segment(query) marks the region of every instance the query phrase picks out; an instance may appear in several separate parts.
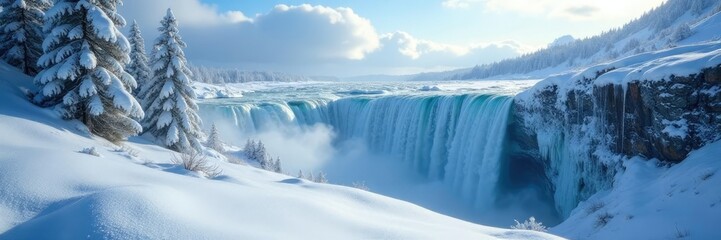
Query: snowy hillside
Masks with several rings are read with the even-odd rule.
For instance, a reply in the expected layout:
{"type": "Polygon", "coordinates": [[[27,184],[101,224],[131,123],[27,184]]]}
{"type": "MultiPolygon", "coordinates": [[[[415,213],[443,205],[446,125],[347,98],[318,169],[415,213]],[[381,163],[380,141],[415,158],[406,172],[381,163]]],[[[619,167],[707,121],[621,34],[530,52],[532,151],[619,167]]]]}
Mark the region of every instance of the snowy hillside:
{"type": "Polygon", "coordinates": [[[477,79],[494,78],[498,79],[541,78],[564,71],[580,68],[645,52],[654,51],[687,44],[718,40],[721,36],[719,29],[721,25],[721,2],[709,0],[669,0],[664,4],[648,12],[636,20],[632,21],[620,28],[611,30],[596,36],[569,42],[567,38],[561,38],[564,44],[550,43],[549,47],[517,58],[505,60],[491,64],[477,66],[469,71],[450,77],[452,79],[477,79]]]}
{"type": "Polygon", "coordinates": [[[116,146],[102,139],[88,135],[86,127],[76,121],[62,121],[53,110],[39,108],[28,102],[23,90],[32,89],[31,80],[5,64],[0,62],[0,131],[3,135],[0,143],[0,239],[100,239],[117,238],[140,239],[292,239],[300,238],[337,239],[558,239],[551,235],[528,231],[515,231],[486,227],[465,222],[434,213],[414,205],[356,189],[325,184],[318,184],[245,166],[227,163],[219,159],[211,159],[224,172],[218,177],[208,180],[200,174],[187,171],[171,163],[172,152],[152,144],[145,138],[133,138],[122,147],[116,146]],[[99,156],[88,155],[82,150],[95,147],[99,156]]]}
{"type": "Polygon", "coordinates": [[[721,154],[721,140],[693,152],[681,163],[671,167],[656,160],[636,158],[624,162],[625,173],[616,176],[614,189],[599,193],[582,203],[575,209],[570,218],[551,231],[573,239],[612,239],[622,235],[626,239],[720,239],[721,233],[713,225],[721,220],[721,168],[718,158],[721,154]]]}

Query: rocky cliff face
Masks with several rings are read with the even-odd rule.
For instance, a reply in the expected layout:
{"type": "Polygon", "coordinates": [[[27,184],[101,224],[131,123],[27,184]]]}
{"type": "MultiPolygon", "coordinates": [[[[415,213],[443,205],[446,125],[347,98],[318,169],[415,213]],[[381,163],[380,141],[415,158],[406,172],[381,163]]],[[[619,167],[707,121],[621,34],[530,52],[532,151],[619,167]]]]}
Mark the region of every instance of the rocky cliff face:
{"type": "Polygon", "coordinates": [[[600,84],[597,79],[615,68],[610,68],[596,72],[596,77],[584,77],[577,80],[559,81],[543,84],[531,90],[530,95],[518,99],[514,109],[515,121],[512,127],[511,139],[515,142],[519,150],[513,153],[512,159],[531,159],[541,162],[545,167],[546,178],[552,188],[557,210],[566,217],[578,203],[598,191],[611,187],[614,174],[621,169],[623,160],[636,155],[672,163],[682,161],[689,152],[721,138],[721,65],[687,76],[671,76],[658,80],[633,80],[622,83],[600,84]]]}

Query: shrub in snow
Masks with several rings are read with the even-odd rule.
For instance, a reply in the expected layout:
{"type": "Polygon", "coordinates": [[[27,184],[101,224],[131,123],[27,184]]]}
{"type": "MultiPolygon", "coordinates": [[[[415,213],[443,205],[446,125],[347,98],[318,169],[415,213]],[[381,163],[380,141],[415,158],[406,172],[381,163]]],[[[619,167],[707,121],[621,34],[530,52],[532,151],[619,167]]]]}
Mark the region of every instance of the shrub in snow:
{"type": "Polygon", "coordinates": [[[598,215],[597,214],[596,223],[596,227],[600,227],[599,228],[604,226],[613,219],[614,216],[607,212],[605,212],[598,215]]]}
{"type": "Polygon", "coordinates": [[[148,60],[145,48],[144,38],[143,38],[139,27],[135,21],[133,21],[128,39],[131,46],[130,56],[130,62],[126,67],[126,71],[135,78],[137,83],[138,87],[134,89],[133,94],[137,97],[140,91],[141,86],[146,86],[150,78],[150,69],[148,66],[148,60]]]}
{"type": "Polygon", "coordinates": [[[231,154],[228,154],[224,155],[229,163],[243,165],[248,165],[243,160],[236,156],[231,154]]]}
{"type": "Polygon", "coordinates": [[[366,191],[370,191],[370,188],[367,186],[366,185],[364,181],[357,181],[359,182],[354,182],[352,183],[352,187],[366,191]]]}
{"type": "Polygon", "coordinates": [[[685,239],[690,237],[690,231],[686,229],[680,229],[677,227],[676,226],[676,230],[674,234],[674,238],[679,239],[685,239]]]}
{"type": "Polygon", "coordinates": [[[223,173],[218,166],[210,164],[209,160],[199,151],[194,151],[190,152],[182,153],[179,155],[174,155],[172,159],[173,163],[181,166],[185,169],[189,171],[202,173],[208,178],[214,178],[218,176],[223,173]]]}
{"type": "Polygon", "coordinates": [[[85,148],[81,151],[79,152],[91,155],[98,157],[102,157],[101,156],[97,151],[95,147],[91,147],[89,148],[85,148]]]}
{"type": "Polygon", "coordinates": [[[179,34],[177,21],[172,12],[169,8],[167,13],[161,22],[160,35],[155,42],[151,59],[152,79],[141,89],[140,96],[143,100],[143,105],[148,113],[144,121],[144,128],[168,148],[178,151],[189,149],[200,151],[202,147],[199,141],[203,134],[200,126],[201,120],[197,113],[198,107],[195,101],[196,96],[190,86],[192,73],[188,68],[184,53],[182,48],[186,47],[179,34]]]}
{"type": "Polygon", "coordinates": [[[527,220],[522,223],[518,222],[520,221],[514,220],[516,224],[511,226],[512,229],[515,229],[530,230],[542,232],[547,232],[548,230],[546,226],[543,226],[542,222],[536,222],[536,218],[532,216],[527,220]]]}
{"type": "Polygon", "coordinates": [[[215,124],[211,125],[211,129],[210,133],[206,142],[206,146],[216,151],[221,153],[224,152],[224,148],[223,143],[220,139],[218,131],[215,124]]]}
{"type": "Polygon", "coordinates": [[[139,155],[138,151],[134,149],[124,145],[121,145],[114,150],[117,152],[123,152],[128,154],[128,156],[133,157],[138,157],[139,155]]]}
{"type": "Polygon", "coordinates": [[[596,202],[590,203],[586,209],[587,214],[589,215],[596,212],[597,211],[603,208],[606,205],[602,202],[598,201],[596,202]]]}
{"type": "Polygon", "coordinates": [[[142,131],[142,127],[132,118],[141,119],[144,115],[142,107],[128,91],[136,87],[135,79],[124,71],[123,65],[128,62],[130,47],[127,40],[119,30],[125,24],[125,20],[116,11],[116,7],[123,2],[119,0],[57,0],[52,8],[46,12],[44,29],[49,33],[43,43],[44,54],[38,59],[38,65],[43,69],[35,78],[35,83],[40,86],[40,92],[33,97],[37,103],[47,106],[57,105],[67,119],[78,119],[88,126],[91,132],[113,142],[117,142],[142,131]]]}
{"type": "Polygon", "coordinates": [[[707,170],[705,171],[701,174],[700,179],[704,181],[707,180],[712,177],[715,173],[713,170],[707,170]]]}
{"type": "Polygon", "coordinates": [[[42,29],[44,22],[44,12],[50,8],[51,4],[50,0],[0,0],[0,7],[2,7],[0,14],[0,58],[9,64],[18,68],[26,74],[33,76],[38,73],[37,61],[43,53],[42,46],[44,35],[42,29]]]}

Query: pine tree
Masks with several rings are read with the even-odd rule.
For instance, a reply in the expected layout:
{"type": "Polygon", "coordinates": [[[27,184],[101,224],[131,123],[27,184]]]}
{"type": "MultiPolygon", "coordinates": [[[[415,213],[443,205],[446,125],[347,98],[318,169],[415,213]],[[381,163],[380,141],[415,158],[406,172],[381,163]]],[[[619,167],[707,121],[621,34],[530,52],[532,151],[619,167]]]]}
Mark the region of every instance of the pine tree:
{"type": "Polygon", "coordinates": [[[44,69],[34,78],[41,90],[34,98],[37,103],[48,106],[57,105],[65,118],[82,120],[93,133],[112,141],[117,142],[142,131],[142,127],[133,118],[142,118],[144,114],[140,105],[128,91],[137,86],[134,78],[125,72],[123,67],[129,60],[130,47],[126,38],[119,30],[126,22],[116,11],[116,7],[123,2],[119,0],[57,0],[54,5],[46,14],[44,30],[49,34],[43,42],[44,53],[37,63],[44,69]]]}
{"type": "Polygon", "coordinates": [[[137,22],[133,21],[128,39],[130,43],[131,47],[130,58],[130,63],[126,66],[126,70],[129,74],[135,78],[137,83],[138,87],[134,89],[133,94],[140,99],[138,95],[140,91],[141,87],[146,85],[150,78],[150,69],[148,66],[148,59],[146,53],[144,40],[137,22]]]}
{"type": "Polygon", "coordinates": [[[301,179],[305,179],[305,175],[303,174],[302,170],[299,170],[299,172],[297,178],[301,179]]]}
{"type": "Polygon", "coordinates": [[[253,141],[254,140],[248,139],[245,145],[243,150],[245,154],[248,159],[253,160],[255,159],[256,145],[257,144],[253,141]]]}
{"type": "Polygon", "coordinates": [[[328,183],[328,179],[326,178],[326,174],[322,172],[319,172],[313,180],[318,183],[328,183]]]}
{"type": "Polygon", "coordinates": [[[37,74],[40,70],[37,66],[38,60],[43,53],[42,44],[44,36],[42,29],[44,24],[44,12],[50,8],[51,4],[48,0],[0,0],[0,6],[3,10],[0,13],[0,58],[10,64],[20,69],[26,74],[33,76],[37,74]]]}
{"type": "Polygon", "coordinates": [[[266,151],[266,149],[263,143],[259,140],[256,145],[256,150],[253,155],[253,159],[257,161],[260,165],[261,168],[265,170],[273,170],[273,161],[268,155],[266,151]]]}
{"type": "Polygon", "coordinates": [[[278,173],[282,173],[282,169],[281,162],[279,157],[277,157],[273,165],[274,169],[273,168],[274,172],[278,173]]]}
{"type": "Polygon", "coordinates": [[[198,107],[195,101],[196,96],[190,86],[191,82],[192,72],[188,69],[186,60],[182,48],[186,47],[179,34],[177,20],[169,8],[167,14],[161,22],[160,35],[155,42],[151,65],[153,73],[153,77],[147,85],[143,87],[140,94],[143,98],[143,103],[147,113],[144,123],[145,129],[170,149],[178,151],[199,150],[201,146],[199,140],[202,136],[201,127],[201,121],[197,113],[198,107]]]}
{"type": "Polygon", "coordinates": [[[208,137],[208,139],[206,143],[206,146],[217,151],[218,152],[223,152],[224,150],[223,142],[220,139],[218,131],[215,124],[212,124],[210,133],[208,137]]]}

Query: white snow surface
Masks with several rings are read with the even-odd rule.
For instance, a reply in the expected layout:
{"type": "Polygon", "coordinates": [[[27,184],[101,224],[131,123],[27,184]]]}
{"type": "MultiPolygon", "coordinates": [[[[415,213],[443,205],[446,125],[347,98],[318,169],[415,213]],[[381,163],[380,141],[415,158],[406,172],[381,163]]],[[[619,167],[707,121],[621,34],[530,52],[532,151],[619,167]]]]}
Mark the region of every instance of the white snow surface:
{"type": "Polygon", "coordinates": [[[670,167],[663,166],[656,160],[648,160],[637,157],[624,162],[625,171],[616,176],[614,186],[611,190],[598,193],[579,205],[567,220],[551,230],[551,232],[573,239],[620,239],[651,239],[721,239],[721,232],[716,225],[721,221],[721,163],[718,158],[721,154],[721,141],[717,141],[693,152],[681,163],[670,167]],[[599,223],[600,216],[612,216],[605,226],[599,223]]]}
{"type": "Polygon", "coordinates": [[[243,96],[243,90],[233,86],[234,84],[217,85],[199,82],[192,82],[191,86],[195,93],[198,99],[204,99],[227,98],[238,98],[243,96]]]}
{"type": "Polygon", "coordinates": [[[325,184],[318,184],[241,165],[230,164],[220,159],[210,159],[223,170],[222,176],[207,180],[201,173],[189,172],[170,163],[172,152],[157,146],[145,138],[133,138],[125,144],[125,151],[102,139],[88,135],[87,129],[77,121],[62,121],[53,110],[39,108],[29,103],[22,90],[32,89],[30,78],[19,73],[4,63],[0,63],[0,172],[0,239],[299,239],[561,239],[548,234],[530,231],[491,228],[462,221],[438,214],[412,204],[352,188],[325,184]],[[100,157],[81,152],[94,146],[100,157]]]}
{"type": "Polygon", "coordinates": [[[582,79],[594,79],[594,86],[602,86],[612,84],[624,86],[631,82],[638,81],[667,81],[672,76],[688,76],[699,73],[703,69],[717,66],[721,64],[721,40],[681,46],[664,50],[644,53],[597,65],[581,70],[567,72],[551,76],[541,81],[532,88],[517,95],[516,99],[526,103],[533,103],[534,94],[540,90],[553,85],[558,86],[561,98],[557,99],[559,104],[565,102],[565,94],[573,89],[591,91],[591,85],[583,84],[582,79]],[[598,77],[599,72],[605,72],[598,77]]]}

